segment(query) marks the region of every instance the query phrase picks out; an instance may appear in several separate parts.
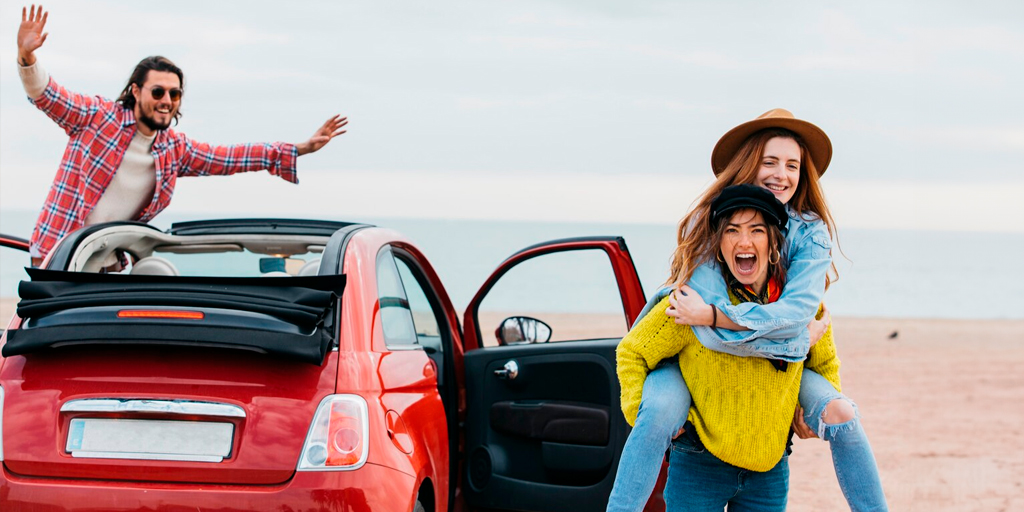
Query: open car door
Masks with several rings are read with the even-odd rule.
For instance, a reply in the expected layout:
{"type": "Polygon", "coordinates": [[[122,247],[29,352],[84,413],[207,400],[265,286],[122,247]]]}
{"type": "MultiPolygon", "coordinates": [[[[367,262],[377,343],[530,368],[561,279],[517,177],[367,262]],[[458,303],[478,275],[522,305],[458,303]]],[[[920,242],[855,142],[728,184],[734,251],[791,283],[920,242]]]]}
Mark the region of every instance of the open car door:
{"type": "Polygon", "coordinates": [[[0,233],[0,247],[6,247],[11,248],[25,252],[29,252],[29,241],[25,239],[0,233]]]}
{"type": "MultiPolygon", "coordinates": [[[[595,512],[604,511],[629,428],[621,413],[615,358],[616,347],[645,303],[640,281],[625,243],[621,237],[590,237],[550,241],[524,249],[501,263],[469,304],[464,316],[464,335],[467,409],[464,484],[465,499],[473,508],[546,512],[595,512]],[[599,304],[593,300],[603,297],[606,301],[599,304]],[[592,286],[604,282],[604,289],[592,286]]],[[[658,498],[648,505],[648,510],[664,509],[658,498]]]]}

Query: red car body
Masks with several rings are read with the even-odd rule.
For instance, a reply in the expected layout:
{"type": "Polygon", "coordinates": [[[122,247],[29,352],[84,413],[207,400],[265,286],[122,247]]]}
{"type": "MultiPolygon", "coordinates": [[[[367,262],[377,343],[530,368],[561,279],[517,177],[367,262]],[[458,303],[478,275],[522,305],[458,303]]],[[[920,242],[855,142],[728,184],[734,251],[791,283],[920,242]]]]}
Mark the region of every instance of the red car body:
{"type": "MultiPolygon", "coordinates": [[[[621,296],[625,326],[631,324],[645,300],[627,248],[621,238],[605,237],[553,241],[521,251],[504,262],[484,284],[465,312],[462,326],[443,285],[424,255],[400,233],[371,226],[340,226],[323,254],[337,248],[339,271],[347,277],[343,292],[334,307],[333,346],[319,364],[216,346],[131,343],[56,346],[0,358],[2,461],[0,510],[80,511],[91,510],[324,510],[378,511],[525,510],[603,510],[628,429],[618,411],[618,387],[614,370],[615,339],[484,347],[476,309],[487,292],[509,269],[526,260],[561,251],[594,250],[607,254],[621,296]],[[77,456],[69,447],[76,420],[220,422],[232,430],[230,454],[218,462],[77,456]],[[315,413],[323,400],[336,394],[365,400],[367,425],[355,443],[365,445],[365,459],[347,470],[298,470],[315,413]],[[388,345],[382,313],[388,306],[379,288],[382,254],[389,254],[409,268],[428,298],[438,326],[441,347],[388,345]],[[541,408],[563,420],[579,402],[595,419],[598,433],[577,443],[572,429],[555,438],[507,427],[510,423],[539,421],[541,408]],[[218,404],[229,407],[210,414],[169,409],[89,409],[96,404],[218,404]],[[515,381],[497,378],[495,372],[509,361],[518,361],[521,376],[515,381]],[[565,378],[595,381],[566,386],[565,378]]],[[[96,233],[101,227],[67,237],[42,266],[63,271],[96,233]]],[[[1,347],[27,320],[14,316],[0,342],[1,347]]],[[[647,510],[664,509],[657,492],[647,510]]],[[[4,245],[23,249],[21,241],[7,238],[4,245]]],[[[162,320],[151,328],[191,320],[162,320]]]]}

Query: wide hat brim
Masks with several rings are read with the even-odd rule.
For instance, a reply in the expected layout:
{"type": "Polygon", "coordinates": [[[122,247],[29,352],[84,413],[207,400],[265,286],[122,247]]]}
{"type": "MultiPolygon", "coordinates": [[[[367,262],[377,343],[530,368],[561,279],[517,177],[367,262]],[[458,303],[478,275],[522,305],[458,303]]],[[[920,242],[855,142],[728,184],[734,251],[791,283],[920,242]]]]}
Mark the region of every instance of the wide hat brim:
{"type": "Polygon", "coordinates": [[[789,219],[785,205],[778,200],[772,192],[765,188],[751,184],[742,184],[727,187],[712,201],[710,219],[713,226],[717,226],[721,220],[733,211],[746,208],[751,208],[761,212],[766,221],[780,229],[785,227],[789,219]]]}
{"type": "Polygon", "coordinates": [[[762,130],[772,128],[782,128],[796,133],[802,140],[806,146],[819,176],[823,175],[829,164],[832,156],[832,146],[830,140],[823,130],[811,123],[794,117],[792,113],[783,109],[773,109],[763,114],[756,119],[736,126],[720,138],[712,153],[712,168],[716,176],[723,172],[726,167],[748,138],[752,135],[762,130]]]}

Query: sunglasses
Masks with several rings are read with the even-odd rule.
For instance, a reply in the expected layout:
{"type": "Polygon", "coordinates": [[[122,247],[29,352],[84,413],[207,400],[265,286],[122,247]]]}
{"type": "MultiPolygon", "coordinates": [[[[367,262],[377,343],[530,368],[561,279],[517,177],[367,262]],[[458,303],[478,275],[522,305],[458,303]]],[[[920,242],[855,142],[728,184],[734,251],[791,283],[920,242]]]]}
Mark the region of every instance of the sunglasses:
{"type": "Polygon", "coordinates": [[[183,94],[183,90],[179,88],[166,89],[161,86],[153,86],[150,90],[153,99],[158,100],[162,99],[165,93],[169,93],[170,101],[175,102],[180,100],[183,94]]]}

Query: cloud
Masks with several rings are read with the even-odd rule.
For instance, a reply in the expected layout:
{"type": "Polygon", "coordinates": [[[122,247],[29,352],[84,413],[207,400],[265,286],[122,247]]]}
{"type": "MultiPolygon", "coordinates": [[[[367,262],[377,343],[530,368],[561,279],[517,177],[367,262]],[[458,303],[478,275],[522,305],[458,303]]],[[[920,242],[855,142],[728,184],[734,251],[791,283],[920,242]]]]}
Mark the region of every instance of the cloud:
{"type": "Polygon", "coordinates": [[[1014,55],[1019,57],[1024,55],[1024,31],[1016,30],[990,23],[971,26],[957,25],[939,28],[919,26],[905,29],[908,40],[921,49],[927,48],[935,51],[982,52],[1014,55]]]}
{"type": "Polygon", "coordinates": [[[632,54],[679,63],[684,63],[707,68],[723,70],[736,70],[741,69],[748,65],[722,51],[712,50],[698,50],[680,51],[666,45],[640,44],[627,44],[624,48],[632,54]]]}
{"type": "Polygon", "coordinates": [[[815,37],[822,45],[808,45],[805,53],[790,56],[782,59],[782,65],[790,70],[820,72],[825,70],[845,73],[862,72],[880,72],[904,75],[916,74],[928,71],[949,74],[953,71],[945,63],[959,55],[972,55],[975,60],[985,56],[1006,56],[1016,59],[1024,55],[1024,32],[989,22],[971,25],[965,20],[948,20],[946,26],[925,25],[922,19],[907,23],[900,17],[889,19],[872,14],[870,20],[862,13],[852,14],[834,9],[823,11],[816,24],[815,37]]]}
{"type": "Polygon", "coordinates": [[[240,25],[225,27],[216,24],[208,24],[191,27],[196,31],[179,42],[201,48],[217,47],[224,48],[266,44],[275,45],[289,45],[294,40],[290,35],[283,33],[268,33],[263,30],[248,26],[240,25]]]}
{"type": "Polygon", "coordinates": [[[543,17],[539,16],[534,12],[512,16],[507,22],[511,25],[522,25],[548,27],[562,28],[579,27],[584,27],[589,24],[581,19],[553,16],[547,16],[543,17]]]}
{"type": "Polygon", "coordinates": [[[874,134],[919,146],[955,148],[959,151],[995,151],[1018,152],[1024,151],[1024,127],[971,126],[962,124],[933,125],[923,124],[902,126],[884,123],[847,122],[842,123],[843,128],[855,131],[874,134]]]}
{"type": "Polygon", "coordinates": [[[237,85],[241,82],[257,81],[262,82],[285,82],[308,85],[312,82],[320,84],[332,81],[326,74],[310,69],[291,67],[268,67],[240,66],[234,63],[230,59],[218,57],[208,57],[203,59],[189,58],[187,70],[190,75],[201,77],[204,83],[211,83],[237,85]]]}
{"type": "Polygon", "coordinates": [[[484,110],[518,108],[532,108],[556,105],[575,98],[563,93],[550,93],[538,95],[514,95],[489,97],[473,96],[466,96],[455,98],[456,107],[461,110],[484,110]]]}
{"type": "Polygon", "coordinates": [[[517,50],[522,49],[544,51],[569,51],[607,49],[610,45],[603,41],[592,39],[580,39],[550,36],[478,36],[471,39],[475,42],[495,42],[508,49],[517,50]]]}
{"type": "Polygon", "coordinates": [[[870,180],[827,179],[823,182],[838,228],[927,230],[944,231],[971,231],[1024,233],[1024,226],[1019,222],[1024,216],[1024,204],[1020,200],[1024,192],[1024,180],[1008,182],[927,181],[870,180]]]}
{"type": "Polygon", "coordinates": [[[693,102],[680,99],[645,97],[633,99],[631,103],[634,107],[645,109],[662,109],[679,112],[694,112],[717,113],[725,111],[722,107],[717,105],[700,104],[693,102]]]}
{"type": "MultiPolygon", "coordinates": [[[[360,207],[385,216],[386,192],[417,205],[413,215],[536,215],[557,220],[625,215],[647,222],[670,222],[679,216],[675,206],[659,210],[661,203],[688,204],[705,183],[673,182],[675,173],[705,174],[710,150],[721,131],[771,106],[784,105],[829,128],[837,149],[837,165],[859,166],[861,177],[896,178],[922,171],[933,181],[916,184],[858,181],[826,188],[842,213],[840,226],[889,226],[920,222],[944,228],[971,217],[963,226],[982,226],[985,219],[1018,214],[1010,201],[985,202],[992,192],[1021,191],[1019,182],[964,185],[956,181],[973,161],[982,173],[1015,179],[1024,143],[1018,88],[1023,81],[1024,30],[1016,18],[958,4],[933,6],[809,4],[795,11],[748,1],[744,5],[598,2],[505,2],[468,5],[400,3],[398,8],[370,3],[321,3],[312,17],[270,1],[250,1],[243,10],[219,2],[171,4],[52,0],[51,34],[41,60],[69,89],[116,95],[137,59],[151,53],[167,53],[194,78],[182,130],[201,141],[222,142],[308,136],[302,114],[333,103],[352,105],[354,123],[347,148],[300,160],[300,169],[359,167],[330,173],[302,171],[303,186],[290,187],[261,173],[218,180],[183,180],[174,208],[204,208],[244,189],[246,197],[230,205],[248,211],[264,203],[288,212],[327,203],[358,215],[360,207]],[[935,220],[917,221],[913,210],[885,216],[885,209],[864,204],[898,202],[891,189],[914,195],[917,207],[935,220]],[[482,191],[508,191],[530,208],[501,201],[498,212],[488,208],[482,191]],[[962,201],[965,211],[957,217],[933,205],[962,201]],[[412,172],[416,169],[476,169],[476,173],[412,172]],[[450,193],[445,181],[464,181],[474,187],[450,193]],[[329,197],[337,190],[362,192],[340,202],[329,197]],[[627,180],[613,175],[622,168],[642,174],[627,180]],[[594,209],[583,195],[600,199],[594,209]]],[[[24,101],[13,65],[0,67],[0,207],[39,208],[66,141],[62,132],[24,101]]],[[[0,3],[0,55],[14,55],[14,3],[0,3]]],[[[1019,231],[1004,218],[994,224],[1019,231]]]]}

